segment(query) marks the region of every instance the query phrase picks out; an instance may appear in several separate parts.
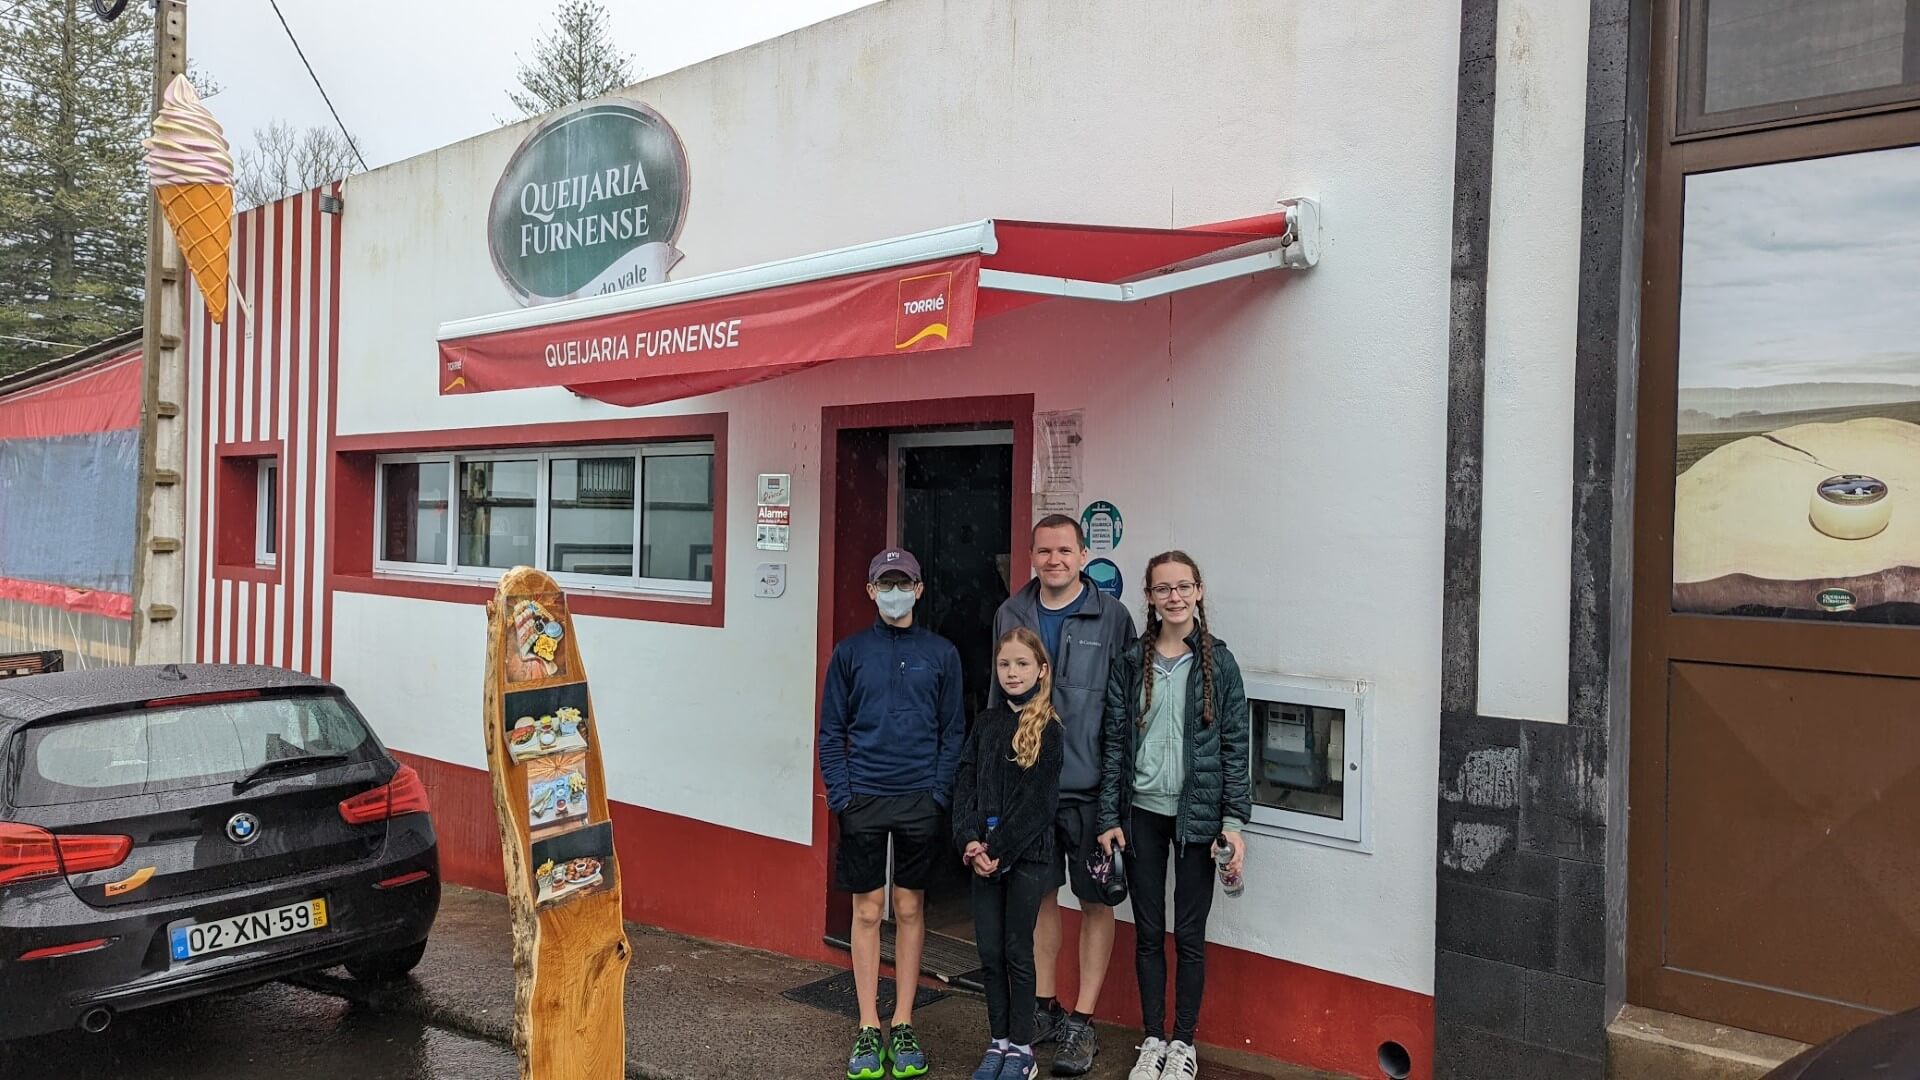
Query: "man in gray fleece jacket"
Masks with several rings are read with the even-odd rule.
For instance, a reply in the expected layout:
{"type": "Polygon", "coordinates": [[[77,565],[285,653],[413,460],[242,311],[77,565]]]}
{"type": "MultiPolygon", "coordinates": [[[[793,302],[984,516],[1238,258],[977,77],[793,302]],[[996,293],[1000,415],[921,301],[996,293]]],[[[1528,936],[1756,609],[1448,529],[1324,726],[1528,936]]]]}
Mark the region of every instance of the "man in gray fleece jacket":
{"type": "MultiPolygon", "coordinates": [[[[1101,736],[1109,668],[1117,655],[1137,644],[1134,620],[1124,604],[1100,592],[1082,571],[1088,554],[1079,522],[1062,514],[1045,517],[1033,529],[1031,558],[1035,579],[999,607],[994,624],[995,640],[1017,625],[1036,631],[1047,648],[1054,686],[1052,700],[1064,726],[1063,761],[1055,826],[1054,891],[1043,901],[1035,927],[1036,1043],[1059,1039],[1052,1072],[1057,1076],[1081,1076],[1090,1070],[1099,1045],[1091,1021],[1108,968],[1114,939],[1115,915],[1086,869],[1088,857],[1098,849],[1096,822],[1101,774],[1101,736]],[[1057,888],[1070,882],[1083,911],[1078,952],[1080,979],[1075,1008],[1069,1013],[1055,1000],[1057,959],[1062,937],[1057,888]]],[[[991,705],[1003,702],[996,680],[991,693],[991,705]]]]}

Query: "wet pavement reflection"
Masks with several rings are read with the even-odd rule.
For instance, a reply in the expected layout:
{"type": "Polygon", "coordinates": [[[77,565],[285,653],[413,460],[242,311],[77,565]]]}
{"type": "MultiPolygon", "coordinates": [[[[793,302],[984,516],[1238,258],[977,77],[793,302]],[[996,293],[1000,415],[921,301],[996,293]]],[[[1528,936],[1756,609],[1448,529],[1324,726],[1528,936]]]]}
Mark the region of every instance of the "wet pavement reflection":
{"type": "Polygon", "coordinates": [[[0,1077],[57,1077],[75,1080],[494,1080],[512,1080],[518,1072],[510,1049],[437,1028],[410,1017],[375,1013],[338,999],[277,983],[240,995],[218,997],[137,1012],[118,1018],[108,1031],[96,1037],[74,1032],[0,1045],[0,1077]]]}

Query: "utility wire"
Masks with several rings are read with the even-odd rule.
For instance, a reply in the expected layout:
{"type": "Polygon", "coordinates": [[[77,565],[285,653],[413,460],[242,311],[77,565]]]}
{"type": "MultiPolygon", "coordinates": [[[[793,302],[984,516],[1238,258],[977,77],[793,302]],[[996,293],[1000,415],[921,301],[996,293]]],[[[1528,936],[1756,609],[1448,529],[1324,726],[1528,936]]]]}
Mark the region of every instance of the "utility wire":
{"type": "Polygon", "coordinates": [[[85,348],[85,346],[77,345],[34,338],[11,335],[0,335],[0,340],[9,340],[45,346],[76,349],[85,348]]]}
{"type": "Polygon", "coordinates": [[[330,99],[279,7],[278,0],[269,0],[286,33],[314,83],[355,155],[363,171],[368,171],[368,167],[356,144],[330,99]]]}

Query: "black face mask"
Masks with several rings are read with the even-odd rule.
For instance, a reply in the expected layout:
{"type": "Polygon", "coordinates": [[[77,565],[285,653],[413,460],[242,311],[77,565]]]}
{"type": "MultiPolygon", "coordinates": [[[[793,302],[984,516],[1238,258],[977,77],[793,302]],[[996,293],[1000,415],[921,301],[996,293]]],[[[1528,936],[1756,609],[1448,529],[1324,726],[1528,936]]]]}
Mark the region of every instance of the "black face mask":
{"type": "Polygon", "coordinates": [[[1015,709],[1022,709],[1037,696],[1041,687],[1041,683],[1037,682],[1022,694],[1008,698],[1010,706],[1015,709]]]}

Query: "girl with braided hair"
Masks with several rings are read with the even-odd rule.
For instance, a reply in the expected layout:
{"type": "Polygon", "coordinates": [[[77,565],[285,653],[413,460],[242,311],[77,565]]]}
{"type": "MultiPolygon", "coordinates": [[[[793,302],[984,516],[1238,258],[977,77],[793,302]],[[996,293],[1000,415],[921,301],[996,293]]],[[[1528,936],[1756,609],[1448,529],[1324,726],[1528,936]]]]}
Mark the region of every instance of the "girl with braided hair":
{"type": "Polygon", "coordinates": [[[1181,551],[1168,551],[1151,559],[1143,576],[1149,615],[1137,646],[1114,660],[1107,690],[1098,840],[1106,850],[1124,849],[1136,924],[1136,967],[1146,1036],[1128,1080],[1192,1080],[1199,1075],[1195,1036],[1204,988],[1206,925],[1214,897],[1214,844],[1230,849],[1229,872],[1239,874],[1245,857],[1240,829],[1250,815],[1249,712],[1240,671],[1230,649],[1208,629],[1204,581],[1195,560],[1181,551]],[[1167,870],[1171,863],[1174,881],[1173,930],[1177,960],[1174,1027],[1167,1042],[1166,994],[1167,870]]]}

